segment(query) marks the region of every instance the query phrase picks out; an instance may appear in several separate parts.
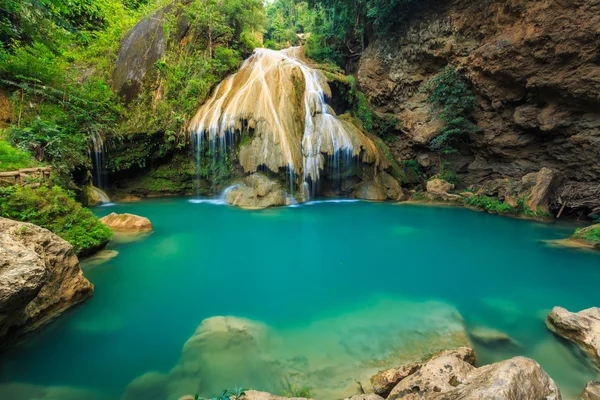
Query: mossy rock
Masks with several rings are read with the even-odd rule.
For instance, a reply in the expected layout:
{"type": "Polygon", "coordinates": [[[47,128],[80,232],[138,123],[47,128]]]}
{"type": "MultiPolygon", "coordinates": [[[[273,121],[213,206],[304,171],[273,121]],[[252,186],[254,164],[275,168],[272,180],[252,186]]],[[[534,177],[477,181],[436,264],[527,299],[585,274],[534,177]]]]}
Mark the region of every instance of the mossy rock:
{"type": "Polygon", "coordinates": [[[590,247],[600,251],[600,224],[596,224],[582,229],[578,229],[570,239],[570,240],[574,240],[585,244],[590,247]]]}

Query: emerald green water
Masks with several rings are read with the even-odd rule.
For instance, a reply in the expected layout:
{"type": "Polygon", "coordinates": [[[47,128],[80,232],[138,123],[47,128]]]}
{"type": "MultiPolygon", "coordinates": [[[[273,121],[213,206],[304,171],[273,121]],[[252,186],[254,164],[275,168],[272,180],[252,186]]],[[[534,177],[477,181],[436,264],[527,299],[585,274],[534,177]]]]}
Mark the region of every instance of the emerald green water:
{"type": "MultiPolygon", "coordinates": [[[[319,202],[295,207],[257,211],[245,211],[218,204],[190,202],[188,198],[171,198],[94,209],[99,216],[114,212],[128,212],[149,217],[155,228],[154,234],[134,242],[108,245],[120,254],[104,263],[83,263],[84,273],[96,287],[92,300],[69,312],[18,348],[0,355],[0,399],[175,399],[196,390],[207,396],[229,386],[243,386],[278,392],[286,380],[313,388],[322,399],[333,399],[357,388],[355,380],[362,380],[372,371],[413,360],[446,345],[461,342],[461,330],[477,326],[497,329],[510,335],[516,344],[488,347],[474,343],[479,363],[488,363],[519,355],[535,358],[558,383],[566,398],[574,397],[584,388],[586,381],[600,377],[568,344],[558,340],[545,329],[544,317],[555,304],[576,311],[600,304],[600,255],[551,247],[541,241],[568,237],[574,227],[515,220],[461,209],[355,202],[319,202]],[[234,316],[232,324],[247,327],[249,334],[197,336],[181,355],[183,346],[203,320],[216,316],[234,316]]],[[[204,326],[219,326],[219,319],[211,319],[204,326]]]]}

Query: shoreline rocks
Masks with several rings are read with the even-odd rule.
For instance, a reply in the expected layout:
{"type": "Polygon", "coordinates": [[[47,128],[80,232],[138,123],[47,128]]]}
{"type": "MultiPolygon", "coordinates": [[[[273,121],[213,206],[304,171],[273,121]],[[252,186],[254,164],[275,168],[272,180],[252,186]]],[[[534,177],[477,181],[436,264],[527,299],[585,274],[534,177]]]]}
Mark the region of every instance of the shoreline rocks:
{"type": "Polygon", "coordinates": [[[457,350],[444,351],[439,353],[422,363],[416,371],[400,379],[387,396],[387,400],[393,400],[442,399],[446,400],[457,399],[496,399],[519,400],[561,400],[561,394],[556,384],[535,361],[524,357],[518,357],[477,368],[473,366],[474,359],[472,349],[462,348],[457,350]]]}
{"type": "Polygon", "coordinates": [[[83,276],[78,259],[69,243],[48,230],[32,224],[0,218],[0,338],[3,345],[9,344],[24,334],[30,332],[47,323],[70,307],[90,297],[93,292],[93,285],[83,276]]]}
{"type": "Polygon", "coordinates": [[[116,232],[127,233],[136,233],[149,232],[153,230],[153,227],[151,223],[147,218],[127,213],[121,214],[112,213],[100,219],[101,222],[116,232]]]}
{"type": "Polygon", "coordinates": [[[591,358],[596,364],[600,366],[600,308],[596,307],[591,308],[575,313],[569,311],[561,307],[554,307],[546,319],[546,324],[549,329],[556,334],[574,343],[591,358]]]}

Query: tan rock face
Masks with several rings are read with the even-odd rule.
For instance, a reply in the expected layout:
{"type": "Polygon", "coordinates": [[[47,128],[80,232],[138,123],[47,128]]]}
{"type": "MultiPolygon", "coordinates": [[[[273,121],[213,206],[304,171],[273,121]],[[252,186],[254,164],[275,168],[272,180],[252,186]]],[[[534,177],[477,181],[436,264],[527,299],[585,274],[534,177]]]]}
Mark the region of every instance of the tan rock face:
{"type": "Polygon", "coordinates": [[[492,399],[521,400],[561,400],[560,391],[554,382],[535,361],[523,357],[519,357],[478,368],[473,367],[474,357],[472,350],[463,348],[456,351],[443,351],[424,362],[416,371],[401,379],[389,394],[387,400],[401,399],[406,400],[436,399],[452,400],[456,399],[469,400],[492,399]]]}
{"type": "Polygon", "coordinates": [[[383,185],[378,182],[374,181],[365,181],[360,184],[353,193],[352,197],[366,200],[375,201],[384,201],[388,199],[387,195],[386,190],[383,185]]]}
{"type": "Polygon", "coordinates": [[[236,186],[228,190],[225,195],[225,199],[229,204],[246,209],[262,209],[272,207],[291,205],[291,200],[286,192],[282,188],[280,183],[272,180],[261,174],[256,173],[249,176],[244,179],[244,183],[236,186]]]}
{"type": "Polygon", "coordinates": [[[416,364],[410,364],[399,367],[379,372],[371,378],[371,383],[374,393],[381,396],[387,397],[397,384],[402,380],[411,375],[421,368],[422,364],[418,363],[416,364]]]}
{"type": "Polygon", "coordinates": [[[147,218],[127,213],[121,214],[112,213],[100,219],[100,221],[116,232],[136,233],[143,232],[148,232],[153,230],[153,227],[151,223],[147,218]]]}
{"type": "Polygon", "coordinates": [[[544,167],[538,172],[525,175],[519,180],[508,179],[506,178],[487,181],[480,189],[477,194],[497,197],[514,207],[518,206],[520,201],[523,201],[527,208],[534,213],[542,215],[549,212],[549,206],[551,194],[559,179],[556,173],[549,169],[544,167]]]}
{"type": "Polygon", "coordinates": [[[575,313],[570,312],[563,308],[559,307],[555,307],[547,317],[546,324],[550,330],[560,336],[573,342],[586,353],[591,357],[593,361],[600,365],[600,308],[595,307],[575,313]]]}
{"type": "MultiPolygon", "coordinates": [[[[393,113],[404,123],[398,130],[398,141],[390,148],[398,160],[417,159],[425,152],[424,146],[439,132],[440,120],[435,118],[424,94],[419,89],[448,63],[460,68],[471,83],[479,103],[471,117],[481,130],[470,135],[467,141],[469,150],[452,156],[450,168],[460,173],[463,183],[479,186],[489,179],[508,178],[515,180],[546,167],[565,178],[562,184],[572,189],[561,198],[570,200],[567,207],[600,210],[600,196],[594,191],[600,178],[600,164],[596,161],[600,150],[600,66],[597,62],[597,49],[600,44],[600,0],[544,0],[524,2],[451,0],[429,7],[425,6],[393,36],[379,38],[370,44],[361,58],[356,80],[376,112],[393,113]]],[[[544,209],[545,205],[533,199],[529,207],[544,209]]]]}
{"type": "Polygon", "coordinates": [[[67,309],[91,296],[93,292],[93,285],[83,276],[78,260],[70,244],[47,230],[34,225],[0,218],[0,343],[8,343],[23,334],[34,330],[54,318],[67,309]]]}
{"type": "Polygon", "coordinates": [[[454,189],[454,185],[444,180],[440,179],[433,179],[427,182],[427,191],[430,192],[439,194],[443,194],[448,192],[453,189],[454,189]]]}

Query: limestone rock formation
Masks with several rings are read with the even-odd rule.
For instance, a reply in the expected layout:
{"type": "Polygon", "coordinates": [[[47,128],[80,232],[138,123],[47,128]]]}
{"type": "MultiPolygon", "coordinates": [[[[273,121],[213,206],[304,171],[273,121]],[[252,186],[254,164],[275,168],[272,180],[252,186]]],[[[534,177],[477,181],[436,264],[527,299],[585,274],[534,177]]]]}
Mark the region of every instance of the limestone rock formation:
{"type": "Polygon", "coordinates": [[[454,189],[455,185],[448,182],[442,179],[435,178],[428,181],[426,185],[427,191],[423,194],[428,200],[433,201],[438,201],[459,202],[463,200],[463,197],[460,195],[448,193],[450,190],[454,189]]]}
{"type": "Polygon", "coordinates": [[[325,100],[331,96],[331,90],[323,73],[309,65],[300,48],[291,48],[283,50],[256,49],[251,57],[246,60],[238,72],[228,77],[216,88],[212,97],[203,104],[190,122],[188,129],[198,154],[202,154],[209,144],[224,149],[239,143],[239,162],[245,173],[255,174],[259,169],[265,168],[275,174],[283,170],[296,177],[294,184],[311,186],[311,195],[315,192],[316,183],[321,179],[321,172],[329,168],[338,171],[355,164],[352,160],[371,165],[380,170],[388,168],[389,162],[370,138],[349,119],[338,116],[325,100]],[[244,136],[250,140],[241,141],[239,136],[244,136]]]}
{"type": "Polygon", "coordinates": [[[388,199],[387,193],[385,188],[379,183],[375,181],[366,181],[360,183],[353,193],[352,196],[356,198],[373,201],[384,201],[388,199]]]}
{"type": "Polygon", "coordinates": [[[585,389],[581,395],[581,400],[600,400],[600,382],[596,381],[592,381],[588,382],[585,389]]]}
{"type": "Polygon", "coordinates": [[[371,378],[371,385],[374,393],[383,397],[387,397],[397,384],[402,380],[416,372],[423,365],[420,363],[416,363],[414,364],[409,364],[379,372],[371,378]]]}
{"type": "Polygon", "coordinates": [[[552,190],[559,179],[556,173],[545,167],[535,173],[530,173],[524,176],[519,180],[505,178],[487,181],[476,194],[497,197],[513,207],[525,207],[534,214],[541,216],[549,212],[550,195],[552,194],[552,190]]]}
{"type": "Polygon", "coordinates": [[[133,233],[148,232],[153,230],[153,227],[151,223],[147,218],[127,213],[122,214],[112,213],[100,219],[101,222],[116,232],[133,233]]]}
{"type": "Polygon", "coordinates": [[[237,185],[227,190],[225,194],[225,199],[229,204],[246,209],[262,209],[272,207],[290,205],[291,200],[288,194],[282,189],[281,184],[259,173],[255,173],[245,178],[243,184],[237,185]]]}
{"type": "Polygon", "coordinates": [[[556,384],[535,361],[522,357],[516,357],[508,360],[477,368],[472,365],[474,358],[464,358],[464,354],[456,351],[444,351],[432,357],[423,363],[416,371],[401,379],[387,396],[387,400],[405,399],[403,400],[437,399],[441,400],[478,399],[537,400],[541,399],[552,400],[561,400],[561,394],[556,384]]]}
{"type": "Polygon", "coordinates": [[[6,344],[23,334],[32,331],[51,320],[72,306],[90,297],[93,292],[93,285],[83,276],[78,259],[69,243],[47,230],[36,225],[0,218],[0,342],[6,344]]]}
{"type": "Polygon", "coordinates": [[[600,308],[596,307],[590,308],[576,313],[570,312],[563,308],[559,307],[554,307],[547,317],[546,324],[549,329],[558,335],[575,343],[577,346],[591,357],[593,361],[600,365],[600,308]]]}
{"type": "Polygon", "coordinates": [[[453,189],[454,189],[454,185],[444,180],[437,178],[431,180],[427,182],[427,191],[429,192],[441,194],[446,193],[453,189]]]}
{"type": "MultiPolygon", "coordinates": [[[[403,124],[398,130],[398,139],[390,148],[398,160],[420,159],[429,153],[425,146],[437,135],[442,122],[435,116],[420,87],[449,64],[462,71],[472,85],[478,104],[471,117],[481,131],[470,134],[457,154],[448,157],[451,169],[457,171],[465,186],[481,187],[486,181],[504,178],[515,180],[546,167],[562,177],[550,199],[554,209],[566,203],[565,213],[579,209],[591,213],[600,211],[600,165],[597,161],[600,144],[600,66],[597,61],[597,49],[600,44],[600,0],[545,0],[526,2],[452,0],[441,2],[434,7],[424,6],[408,21],[399,25],[397,34],[375,39],[368,47],[361,58],[357,77],[358,83],[377,113],[394,113],[403,124]]],[[[544,186],[540,185],[541,192],[528,200],[533,211],[540,207],[545,213],[544,186]]]]}

